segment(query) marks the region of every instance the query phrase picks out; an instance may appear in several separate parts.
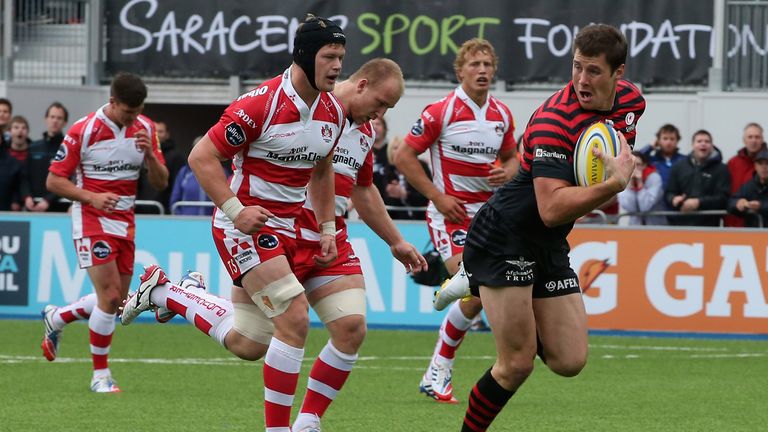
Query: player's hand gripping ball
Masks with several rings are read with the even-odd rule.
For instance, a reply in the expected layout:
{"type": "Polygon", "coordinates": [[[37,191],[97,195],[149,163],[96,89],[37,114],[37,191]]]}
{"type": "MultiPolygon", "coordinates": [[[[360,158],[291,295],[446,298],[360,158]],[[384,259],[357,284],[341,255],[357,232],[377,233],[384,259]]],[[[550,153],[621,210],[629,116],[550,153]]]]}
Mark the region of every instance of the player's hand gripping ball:
{"type": "Polygon", "coordinates": [[[620,151],[621,145],[617,134],[613,127],[601,122],[596,122],[584,130],[578,139],[575,146],[573,159],[574,173],[577,185],[582,186],[590,186],[594,184],[603,183],[606,179],[606,174],[603,160],[593,154],[592,149],[596,147],[604,154],[616,157],[620,151]]]}

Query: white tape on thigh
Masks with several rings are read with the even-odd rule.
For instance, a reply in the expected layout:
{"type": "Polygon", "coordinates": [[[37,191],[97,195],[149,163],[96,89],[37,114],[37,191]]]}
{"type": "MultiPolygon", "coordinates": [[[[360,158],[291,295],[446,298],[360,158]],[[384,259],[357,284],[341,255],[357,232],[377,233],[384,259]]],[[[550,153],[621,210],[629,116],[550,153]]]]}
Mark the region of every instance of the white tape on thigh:
{"type": "Polygon", "coordinates": [[[234,324],[233,329],[242,335],[256,342],[269,345],[274,332],[274,325],[270,319],[254,304],[234,303],[234,324]]]}
{"type": "Polygon", "coordinates": [[[291,273],[267,285],[260,291],[251,296],[253,301],[264,313],[268,318],[272,318],[285,312],[293,298],[303,293],[304,288],[293,273],[291,273]]]}
{"type": "Polygon", "coordinates": [[[353,288],[331,294],[318,301],[313,307],[318,316],[323,323],[328,323],[343,317],[353,315],[366,315],[366,303],[365,290],[361,288],[353,288]]]}

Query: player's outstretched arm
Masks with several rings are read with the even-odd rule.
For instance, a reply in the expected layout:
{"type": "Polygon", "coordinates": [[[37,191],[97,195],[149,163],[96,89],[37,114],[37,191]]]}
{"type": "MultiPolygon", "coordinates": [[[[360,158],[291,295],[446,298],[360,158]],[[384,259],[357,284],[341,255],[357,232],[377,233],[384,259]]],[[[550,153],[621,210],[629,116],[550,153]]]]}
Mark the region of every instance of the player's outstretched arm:
{"type": "Polygon", "coordinates": [[[389,245],[393,256],[405,266],[407,271],[422,271],[427,269],[427,264],[425,259],[413,245],[404,240],[401,234],[387,212],[384,203],[378,190],[373,184],[368,186],[354,186],[351,195],[352,201],[361,219],[383,240],[389,245]]]}

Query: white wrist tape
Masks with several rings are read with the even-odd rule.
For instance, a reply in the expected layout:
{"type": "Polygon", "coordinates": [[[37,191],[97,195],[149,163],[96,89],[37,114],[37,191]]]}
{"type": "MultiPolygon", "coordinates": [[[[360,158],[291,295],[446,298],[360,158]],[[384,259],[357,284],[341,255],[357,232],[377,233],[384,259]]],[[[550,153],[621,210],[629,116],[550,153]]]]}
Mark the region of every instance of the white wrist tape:
{"type": "Polygon", "coordinates": [[[320,234],[323,235],[330,235],[335,236],[337,231],[336,228],[335,221],[331,221],[327,222],[324,222],[320,224],[320,234]]]}
{"type": "Polygon", "coordinates": [[[244,208],[245,208],[237,197],[233,196],[224,202],[220,207],[220,208],[226,215],[230,220],[234,222],[237,217],[244,208]]]}

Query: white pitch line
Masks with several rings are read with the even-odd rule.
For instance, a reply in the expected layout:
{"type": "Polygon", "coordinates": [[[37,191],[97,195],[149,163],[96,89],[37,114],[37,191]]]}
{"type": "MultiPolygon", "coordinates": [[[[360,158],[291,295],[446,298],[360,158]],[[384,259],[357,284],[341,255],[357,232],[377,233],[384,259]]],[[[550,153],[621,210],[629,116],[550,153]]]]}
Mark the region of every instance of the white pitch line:
{"type": "Polygon", "coordinates": [[[663,351],[688,351],[693,352],[697,351],[708,352],[726,352],[730,349],[722,347],[717,348],[701,347],[690,347],[668,346],[647,346],[643,345],[639,346],[635,345],[630,346],[618,345],[589,344],[590,348],[608,349],[627,350],[640,350],[663,351]]]}

